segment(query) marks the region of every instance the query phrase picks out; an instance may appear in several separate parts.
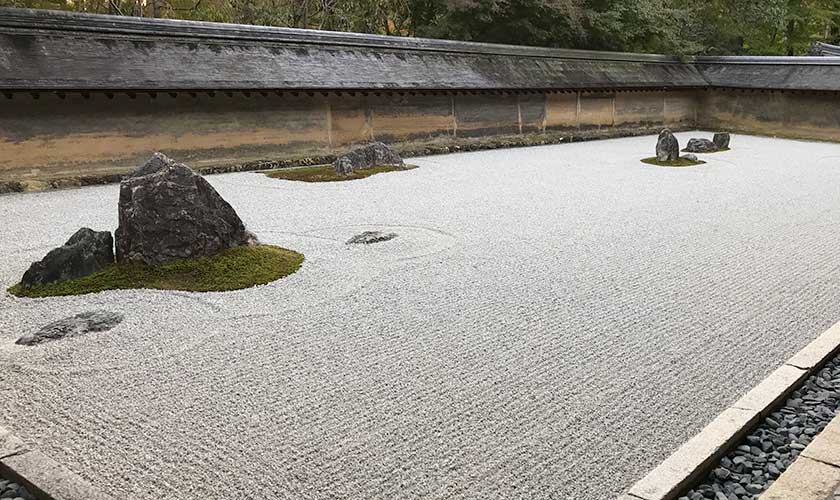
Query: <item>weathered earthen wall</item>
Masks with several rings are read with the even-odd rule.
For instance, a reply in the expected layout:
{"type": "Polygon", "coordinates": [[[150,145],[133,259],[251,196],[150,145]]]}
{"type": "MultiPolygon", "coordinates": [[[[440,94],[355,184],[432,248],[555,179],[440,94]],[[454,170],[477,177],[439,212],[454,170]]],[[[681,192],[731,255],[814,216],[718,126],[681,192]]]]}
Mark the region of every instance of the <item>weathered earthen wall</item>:
{"type": "Polygon", "coordinates": [[[37,97],[28,93],[15,93],[12,98],[0,98],[0,180],[50,179],[106,175],[130,171],[157,149],[197,167],[220,167],[257,161],[331,155],[352,145],[376,139],[394,143],[432,142],[442,144],[474,139],[559,133],[573,138],[577,132],[592,137],[629,135],[665,126],[685,127],[695,123],[695,94],[690,91],[638,91],[630,92],[506,93],[423,93],[389,92],[347,93],[199,92],[116,94],[42,93],[37,97]]]}
{"type": "Polygon", "coordinates": [[[840,141],[840,96],[833,92],[764,91],[712,89],[698,92],[698,126],[707,129],[725,129],[737,132],[802,139],[840,141]]]}

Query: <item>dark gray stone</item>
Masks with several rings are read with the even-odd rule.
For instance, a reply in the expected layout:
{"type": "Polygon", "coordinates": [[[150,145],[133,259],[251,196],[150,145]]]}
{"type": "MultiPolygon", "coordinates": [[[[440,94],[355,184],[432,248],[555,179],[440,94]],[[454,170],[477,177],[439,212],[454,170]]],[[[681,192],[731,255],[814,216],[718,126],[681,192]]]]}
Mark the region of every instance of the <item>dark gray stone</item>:
{"type": "Polygon", "coordinates": [[[377,166],[404,167],[405,165],[400,155],[388,146],[381,142],[374,142],[364,146],[353,150],[337,158],[333,165],[337,173],[347,175],[356,170],[371,168],[377,166]]]}
{"type": "Polygon", "coordinates": [[[62,246],[52,250],[40,261],[33,263],[25,273],[21,281],[22,286],[26,288],[71,280],[97,272],[114,262],[114,245],[111,233],[107,231],[101,232],[94,231],[88,228],[81,228],[62,246]]]}
{"type": "Polygon", "coordinates": [[[387,241],[397,237],[397,233],[386,233],[378,231],[367,231],[354,236],[345,243],[349,245],[358,244],[370,244],[387,241]]]}
{"type": "Polygon", "coordinates": [[[690,161],[695,162],[699,161],[697,156],[693,154],[686,154],[680,157],[682,158],[682,159],[690,161]]]}
{"type": "Polygon", "coordinates": [[[35,345],[44,342],[69,337],[73,337],[91,332],[100,332],[110,330],[122,322],[124,318],[122,314],[106,311],[90,311],[56,321],[45,326],[36,332],[24,335],[17,340],[15,344],[24,345],[35,345]]]}
{"type": "Polygon", "coordinates": [[[726,133],[715,133],[712,141],[718,150],[728,148],[730,143],[730,134],[726,133]]]}
{"type": "Polygon", "coordinates": [[[119,226],[115,234],[116,244],[116,257],[118,262],[141,261],[152,266],[172,260],[213,255],[233,247],[257,243],[254,235],[247,231],[243,223],[234,210],[205,179],[183,164],[169,163],[161,166],[164,156],[152,158],[141,170],[150,165],[149,169],[152,173],[123,180],[120,187],[119,212],[119,226]]]}
{"type": "Polygon", "coordinates": [[[679,160],[679,144],[677,139],[669,129],[665,129],[660,132],[656,147],[656,154],[657,160],[662,162],[679,160]]]}
{"type": "Polygon", "coordinates": [[[717,146],[711,141],[707,139],[697,138],[693,138],[689,140],[689,141],[685,149],[686,152],[697,153],[706,153],[713,152],[718,150],[717,146]]]}

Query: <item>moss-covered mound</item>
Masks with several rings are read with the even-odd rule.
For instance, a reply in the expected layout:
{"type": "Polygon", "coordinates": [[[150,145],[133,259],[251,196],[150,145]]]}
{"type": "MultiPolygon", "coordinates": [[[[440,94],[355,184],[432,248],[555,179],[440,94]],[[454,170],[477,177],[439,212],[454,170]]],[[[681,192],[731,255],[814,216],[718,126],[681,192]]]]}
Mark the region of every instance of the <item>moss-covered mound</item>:
{"type": "Polygon", "coordinates": [[[640,160],[644,163],[658,166],[671,167],[686,167],[699,165],[707,163],[701,160],[695,161],[688,160],[683,158],[680,158],[675,161],[660,161],[655,157],[651,157],[640,160]]]}
{"type": "Polygon", "coordinates": [[[418,167],[407,165],[404,167],[395,167],[381,166],[358,170],[346,175],[340,174],[335,171],[332,165],[320,165],[311,167],[281,169],[268,172],[265,174],[272,178],[294,181],[311,182],[334,182],[354,180],[368,177],[381,173],[410,170],[418,167]]]}
{"type": "Polygon", "coordinates": [[[175,261],[156,266],[150,266],[143,263],[133,263],[113,264],[102,271],[74,280],[25,289],[19,284],[8,289],[11,294],[22,297],[39,297],[77,295],[117,289],[150,289],[204,292],[237,290],[271,282],[297,272],[304,260],[304,256],[294,251],[267,245],[235,247],[214,256],[175,261]]]}

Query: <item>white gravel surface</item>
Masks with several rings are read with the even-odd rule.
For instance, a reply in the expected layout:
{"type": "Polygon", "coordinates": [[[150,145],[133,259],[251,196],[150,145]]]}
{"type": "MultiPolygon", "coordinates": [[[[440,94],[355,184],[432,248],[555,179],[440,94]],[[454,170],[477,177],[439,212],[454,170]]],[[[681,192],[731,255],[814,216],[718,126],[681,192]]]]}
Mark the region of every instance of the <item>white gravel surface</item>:
{"type": "MultiPolygon", "coordinates": [[[[45,300],[0,298],[0,423],[119,499],[604,499],[621,492],[781,363],[840,318],[840,145],[733,136],[732,151],[703,156],[709,164],[690,168],[658,168],[637,161],[653,153],[655,136],[413,159],[420,169],[344,183],[309,184],[275,180],[251,172],[208,177],[262,241],[301,251],[307,258],[300,272],[272,284],[238,292],[201,294],[133,290],[45,300]],[[56,319],[99,308],[125,313],[125,322],[108,332],[31,347],[13,345],[18,337],[56,319]],[[344,241],[365,230],[397,232],[397,239],[369,246],[345,246],[344,241]]],[[[0,196],[0,285],[13,285],[32,261],[66,240],[79,226],[115,230],[118,186],[0,196]]],[[[677,134],[683,145],[694,134],[677,134]]]]}

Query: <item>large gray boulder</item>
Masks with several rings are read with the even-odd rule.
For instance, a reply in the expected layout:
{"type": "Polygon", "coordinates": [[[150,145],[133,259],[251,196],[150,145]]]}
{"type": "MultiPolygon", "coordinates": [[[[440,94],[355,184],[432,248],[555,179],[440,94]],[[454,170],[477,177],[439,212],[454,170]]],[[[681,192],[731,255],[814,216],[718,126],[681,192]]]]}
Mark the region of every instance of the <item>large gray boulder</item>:
{"type": "Polygon", "coordinates": [[[729,148],[730,140],[730,133],[715,133],[712,141],[718,150],[726,149],[729,148]]]}
{"type": "Polygon", "coordinates": [[[658,161],[662,162],[675,161],[679,159],[680,154],[678,141],[671,131],[669,129],[665,129],[660,132],[656,147],[656,156],[658,161]]]}
{"type": "Polygon", "coordinates": [[[100,332],[110,330],[122,322],[124,318],[122,314],[106,311],[94,311],[83,313],[56,321],[45,326],[36,332],[27,334],[19,338],[15,343],[21,345],[35,345],[43,342],[76,336],[91,332],[100,332]]]}
{"type": "Polygon", "coordinates": [[[686,152],[695,153],[708,153],[717,151],[718,147],[711,141],[707,139],[699,138],[693,138],[689,140],[685,149],[686,152]]]}
{"type": "Polygon", "coordinates": [[[72,280],[103,270],[106,266],[114,262],[114,243],[110,231],[98,232],[88,228],[81,228],[62,246],[52,250],[40,261],[33,263],[25,273],[20,284],[25,288],[72,280]]]}
{"type": "Polygon", "coordinates": [[[337,158],[333,165],[337,173],[347,175],[354,171],[379,166],[397,167],[401,168],[405,166],[404,162],[398,153],[382,142],[374,142],[365,146],[353,150],[337,158]]]}
{"type": "Polygon", "coordinates": [[[205,179],[184,165],[154,157],[141,170],[151,163],[147,174],[130,177],[121,181],[119,203],[119,226],[115,234],[116,244],[116,257],[118,262],[139,261],[154,265],[177,259],[214,255],[233,247],[256,243],[256,238],[246,230],[244,224],[234,210],[205,179]]]}

